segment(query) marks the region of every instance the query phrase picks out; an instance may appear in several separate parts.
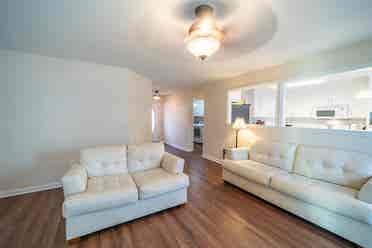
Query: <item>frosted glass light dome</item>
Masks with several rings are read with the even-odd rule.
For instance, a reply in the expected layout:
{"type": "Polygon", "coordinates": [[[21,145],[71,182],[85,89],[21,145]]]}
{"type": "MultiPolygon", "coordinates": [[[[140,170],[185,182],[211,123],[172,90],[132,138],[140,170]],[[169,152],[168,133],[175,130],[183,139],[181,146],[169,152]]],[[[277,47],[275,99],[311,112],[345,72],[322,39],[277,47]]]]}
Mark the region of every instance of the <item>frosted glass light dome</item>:
{"type": "Polygon", "coordinates": [[[213,37],[197,37],[193,39],[192,39],[187,42],[187,47],[188,51],[196,57],[201,58],[199,59],[203,60],[210,56],[219,50],[220,46],[220,41],[217,39],[213,37]]]}

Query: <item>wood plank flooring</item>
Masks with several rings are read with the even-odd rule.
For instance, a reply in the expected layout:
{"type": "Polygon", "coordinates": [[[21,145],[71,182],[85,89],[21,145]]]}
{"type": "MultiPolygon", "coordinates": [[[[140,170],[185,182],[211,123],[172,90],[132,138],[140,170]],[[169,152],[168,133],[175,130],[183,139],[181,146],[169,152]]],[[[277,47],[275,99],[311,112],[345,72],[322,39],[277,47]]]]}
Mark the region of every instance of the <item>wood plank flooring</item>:
{"type": "MultiPolygon", "coordinates": [[[[190,176],[191,184],[189,191],[189,202],[185,205],[167,210],[117,226],[83,237],[79,240],[67,245],[73,248],[120,247],[124,248],[179,247],[298,247],[304,248],[309,247],[359,247],[333,234],[263,201],[229,184],[223,182],[221,178],[222,172],[221,167],[213,162],[201,158],[199,152],[187,153],[168,146],[167,151],[185,158],[187,166],[186,171],[190,176]]],[[[0,247],[33,247],[42,248],[49,247],[58,248],[67,246],[65,239],[64,221],[61,215],[61,206],[63,199],[62,189],[58,189],[7,198],[0,200],[0,247]]]]}

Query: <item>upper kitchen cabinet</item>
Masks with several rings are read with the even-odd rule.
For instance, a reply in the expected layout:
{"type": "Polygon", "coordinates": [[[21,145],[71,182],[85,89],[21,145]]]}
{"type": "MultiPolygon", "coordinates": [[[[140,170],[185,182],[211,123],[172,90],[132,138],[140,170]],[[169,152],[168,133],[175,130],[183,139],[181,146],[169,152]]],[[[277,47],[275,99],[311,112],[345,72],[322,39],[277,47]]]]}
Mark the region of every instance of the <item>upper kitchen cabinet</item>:
{"type": "Polygon", "coordinates": [[[262,84],[259,85],[230,90],[228,93],[228,97],[227,122],[230,124],[234,122],[237,117],[245,119],[246,124],[258,124],[264,126],[274,126],[275,124],[276,99],[277,95],[277,85],[273,84],[262,84]]]}

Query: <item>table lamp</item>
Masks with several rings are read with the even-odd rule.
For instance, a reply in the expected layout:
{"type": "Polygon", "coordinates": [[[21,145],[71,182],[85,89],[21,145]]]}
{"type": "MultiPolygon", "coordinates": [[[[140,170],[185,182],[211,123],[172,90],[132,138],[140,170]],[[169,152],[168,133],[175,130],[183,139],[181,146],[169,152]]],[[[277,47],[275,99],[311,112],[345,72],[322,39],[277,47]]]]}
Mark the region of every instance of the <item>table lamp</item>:
{"type": "Polygon", "coordinates": [[[237,149],[238,145],[238,135],[240,130],[246,128],[246,124],[244,118],[243,118],[237,117],[239,118],[236,118],[232,126],[233,130],[234,129],[236,133],[236,142],[235,146],[237,149]]]}

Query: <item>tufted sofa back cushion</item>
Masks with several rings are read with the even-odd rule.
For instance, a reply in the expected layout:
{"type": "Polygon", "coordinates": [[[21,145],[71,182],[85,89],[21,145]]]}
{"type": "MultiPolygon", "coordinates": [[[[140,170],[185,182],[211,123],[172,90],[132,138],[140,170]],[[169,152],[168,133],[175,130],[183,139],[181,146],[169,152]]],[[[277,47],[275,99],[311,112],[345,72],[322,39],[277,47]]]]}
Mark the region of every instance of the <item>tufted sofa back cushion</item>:
{"type": "Polygon", "coordinates": [[[88,177],[104,176],[122,174],[128,172],[127,165],[127,150],[125,145],[120,145],[116,146],[104,146],[84,149],[80,151],[80,163],[86,167],[87,171],[88,177]]]}
{"type": "Polygon", "coordinates": [[[249,151],[249,159],[258,162],[275,167],[276,167],[292,172],[293,170],[293,166],[296,149],[296,144],[285,143],[273,142],[267,142],[259,141],[252,145],[249,151]]]}
{"type": "Polygon", "coordinates": [[[372,157],[365,154],[321,147],[300,145],[297,150],[294,171],[297,174],[312,178],[321,180],[359,190],[364,183],[372,176],[372,157]]]}
{"type": "Polygon", "coordinates": [[[160,167],[161,162],[164,154],[164,143],[145,143],[138,145],[128,145],[128,168],[129,172],[133,172],[142,171],[146,170],[160,167]]]}

